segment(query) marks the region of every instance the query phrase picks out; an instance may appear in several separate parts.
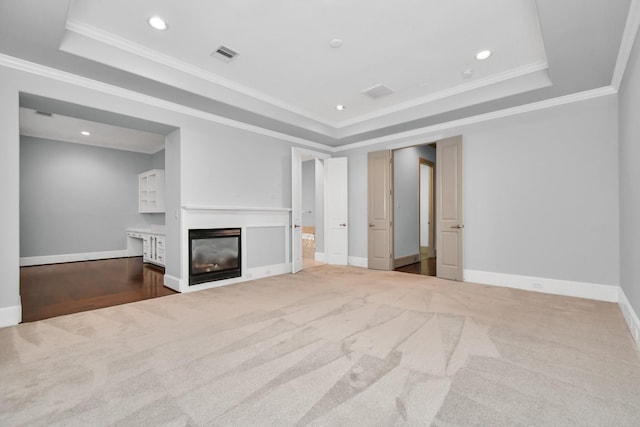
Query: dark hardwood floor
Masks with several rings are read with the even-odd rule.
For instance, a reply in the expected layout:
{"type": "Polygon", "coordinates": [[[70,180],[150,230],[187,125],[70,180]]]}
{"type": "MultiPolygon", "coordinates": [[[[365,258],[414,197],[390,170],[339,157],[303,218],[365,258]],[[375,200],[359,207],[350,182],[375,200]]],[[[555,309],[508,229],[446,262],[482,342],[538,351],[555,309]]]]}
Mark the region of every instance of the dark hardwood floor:
{"type": "Polygon", "coordinates": [[[394,270],[397,271],[430,276],[436,276],[436,258],[425,258],[420,262],[397,268],[394,270]]]}
{"type": "Polygon", "coordinates": [[[142,257],[125,258],[25,267],[20,268],[20,291],[22,302],[23,322],[29,322],[57,316],[111,306],[173,294],[177,292],[163,286],[164,268],[142,263],[142,257]]]}

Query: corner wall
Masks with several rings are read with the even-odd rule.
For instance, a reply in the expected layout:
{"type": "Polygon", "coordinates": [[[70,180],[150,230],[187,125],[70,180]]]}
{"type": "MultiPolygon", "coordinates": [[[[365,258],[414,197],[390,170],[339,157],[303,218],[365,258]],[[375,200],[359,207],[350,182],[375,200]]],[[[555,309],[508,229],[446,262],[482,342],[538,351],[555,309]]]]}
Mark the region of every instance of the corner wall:
{"type": "Polygon", "coordinates": [[[21,305],[19,291],[19,106],[18,89],[3,83],[0,87],[0,143],[2,155],[0,155],[0,197],[3,207],[0,211],[0,233],[2,237],[0,245],[2,256],[0,256],[0,327],[16,324],[21,321],[21,305]]]}
{"type": "Polygon", "coordinates": [[[621,306],[637,343],[640,348],[640,321],[637,317],[640,313],[640,168],[638,164],[640,159],[640,41],[636,35],[636,40],[626,68],[625,75],[619,93],[619,110],[620,144],[619,156],[620,166],[619,176],[620,184],[620,283],[622,293],[621,306]]]}

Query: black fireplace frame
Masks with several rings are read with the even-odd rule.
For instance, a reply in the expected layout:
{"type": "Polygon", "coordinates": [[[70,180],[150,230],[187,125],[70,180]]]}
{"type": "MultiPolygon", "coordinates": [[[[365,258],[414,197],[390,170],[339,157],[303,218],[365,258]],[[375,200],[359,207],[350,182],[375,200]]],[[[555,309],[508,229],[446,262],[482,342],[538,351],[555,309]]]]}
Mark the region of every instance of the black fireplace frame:
{"type": "Polygon", "coordinates": [[[232,278],[242,277],[242,247],[241,228],[238,227],[234,228],[198,229],[189,229],[189,286],[191,286],[203,283],[232,278]],[[237,237],[238,246],[237,267],[214,271],[194,274],[193,271],[193,241],[199,239],[223,238],[227,237],[237,237]]]}

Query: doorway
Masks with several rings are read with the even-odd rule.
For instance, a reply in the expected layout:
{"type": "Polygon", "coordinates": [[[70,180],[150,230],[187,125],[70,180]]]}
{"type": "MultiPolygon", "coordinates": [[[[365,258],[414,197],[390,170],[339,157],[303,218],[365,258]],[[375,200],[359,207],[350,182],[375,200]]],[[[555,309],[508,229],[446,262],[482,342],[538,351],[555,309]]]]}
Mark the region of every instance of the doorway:
{"type": "Polygon", "coordinates": [[[131,227],[161,229],[165,223],[165,212],[140,212],[138,202],[138,174],[151,169],[165,169],[164,145],[168,136],[177,131],[175,127],[41,96],[21,93],[19,98],[20,152],[20,291],[23,321],[30,321],[172,294],[173,290],[164,287],[164,268],[143,263],[142,256],[131,254],[126,247],[127,229],[131,227]]]}
{"type": "Polygon", "coordinates": [[[296,147],[292,147],[292,218],[291,241],[292,273],[296,273],[306,267],[326,263],[326,258],[324,252],[325,222],[324,217],[325,205],[324,201],[325,191],[325,161],[331,157],[327,154],[296,147]]]}
{"type": "MultiPolygon", "coordinates": [[[[433,272],[439,278],[463,281],[463,266],[464,244],[462,155],[463,143],[461,135],[439,140],[435,144],[399,149],[394,152],[394,158],[399,160],[393,164],[397,172],[394,176],[393,191],[395,195],[394,213],[395,221],[393,230],[396,253],[399,258],[394,259],[394,268],[420,274],[433,272]],[[429,265],[430,257],[427,256],[427,264],[423,267],[422,259],[419,247],[420,231],[419,221],[411,215],[418,216],[421,209],[417,206],[420,192],[415,188],[419,183],[419,169],[415,175],[411,175],[411,167],[402,161],[420,165],[420,161],[416,159],[417,151],[426,147],[431,151],[432,159],[423,157],[433,163],[435,171],[432,179],[435,190],[435,199],[432,205],[435,212],[435,221],[431,221],[434,227],[435,242],[432,246],[437,257],[431,257],[431,263],[435,262],[435,268],[431,269],[429,265]]],[[[430,251],[424,251],[429,255],[430,251]]]]}
{"type": "Polygon", "coordinates": [[[303,160],[302,165],[302,195],[301,199],[302,203],[302,269],[314,266],[324,264],[324,254],[323,250],[324,242],[323,228],[324,218],[324,201],[322,196],[324,192],[324,169],[323,160],[316,158],[303,160]]]}
{"type": "Polygon", "coordinates": [[[394,215],[394,270],[411,273],[432,276],[437,275],[436,264],[435,199],[436,143],[431,143],[394,150],[394,172],[393,191],[395,198],[393,207],[394,215]]]}
{"type": "Polygon", "coordinates": [[[420,248],[420,266],[421,274],[432,276],[436,276],[436,258],[435,235],[435,163],[421,157],[419,160],[419,217],[420,248]]]}

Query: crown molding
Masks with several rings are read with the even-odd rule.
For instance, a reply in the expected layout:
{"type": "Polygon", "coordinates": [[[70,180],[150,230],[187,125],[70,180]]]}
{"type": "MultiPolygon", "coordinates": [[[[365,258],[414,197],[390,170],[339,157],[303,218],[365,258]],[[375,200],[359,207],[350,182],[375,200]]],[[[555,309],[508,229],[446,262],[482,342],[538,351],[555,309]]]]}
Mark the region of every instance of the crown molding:
{"type": "Polygon", "coordinates": [[[548,63],[544,60],[519,67],[475,81],[455,86],[451,88],[432,93],[422,97],[414,99],[379,110],[375,112],[359,116],[355,118],[343,121],[337,124],[337,128],[342,128],[384,116],[444,99],[450,97],[486,87],[530,74],[548,69],[548,63]]]}
{"type": "MultiPolygon", "coordinates": [[[[310,147],[330,152],[334,147],[252,125],[223,117],[140,93],[67,72],[0,53],[0,66],[6,67],[77,86],[137,102],[147,105],[160,108],[193,117],[198,118],[250,132],[287,141],[292,143],[310,147]]],[[[178,128],[175,124],[169,124],[178,128]]]]}
{"type": "MultiPolygon", "coordinates": [[[[386,136],[341,146],[333,148],[332,152],[337,153],[350,150],[367,147],[383,143],[391,143],[386,148],[393,149],[409,147],[420,143],[433,141],[434,135],[449,130],[502,118],[578,102],[610,95],[617,94],[617,90],[611,86],[599,88],[527,104],[447,122],[386,136]]],[[[436,138],[443,138],[441,134],[436,138]]]]}
{"type": "Polygon", "coordinates": [[[274,97],[224,78],[214,73],[192,65],[186,62],[154,50],[90,25],[69,20],[65,27],[68,31],[124,51],[185,73],[226,89],[255,99],[328,126],[336,127],[337,123],[274,97]]]}
{"type": "Polygon", "coordinates": [[[611,85],[617,92],[620,88],[626,69],[640,25],[640,0],[632,0],[626,22],[614,71],[613,73],[611,85]]]}
{"type": "Polygon", "coordinates": [[[377,144],[386,143],[392,144],[389,148],[403,148],[423,142],[431,136],[451,129],[558,106],[583,101],[613,94],[617,94],[617,88],[609,86],[505,109],[408,131],[341,146],[330,146],[233,120],[167,101],[70,73],[3,54],[0,54],[0,66],[14,69],[32,74],[137,102],[147,105],[164,109],[196,118],[202,119],[246,131],[271,137],[331,153],[339,153],[350,150],[372,146],[377,144]]]}
{"type": "Polygon", "coordinates": [[[90,25],[70,20],[66,25],[67,30],[78,35],[112,47],[187,74],[223,88],[268,104],[337,130],[387,115],[400,112],[445,99],[449,97],[466,93],[547,69],[549,64],[545,61],[539,61],[471,82],[433,93],[344,121],[333,121],[280,99],[224,78],[214,73],[192,65],[176,58],[148,48],[124,38],[90,25]]]}

